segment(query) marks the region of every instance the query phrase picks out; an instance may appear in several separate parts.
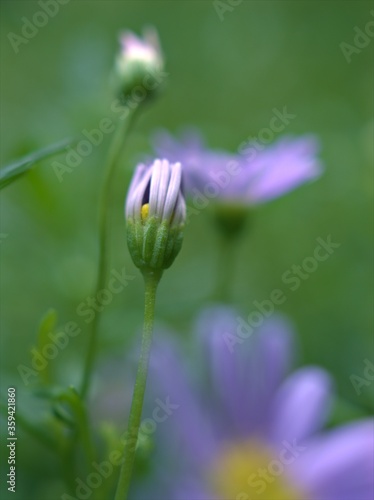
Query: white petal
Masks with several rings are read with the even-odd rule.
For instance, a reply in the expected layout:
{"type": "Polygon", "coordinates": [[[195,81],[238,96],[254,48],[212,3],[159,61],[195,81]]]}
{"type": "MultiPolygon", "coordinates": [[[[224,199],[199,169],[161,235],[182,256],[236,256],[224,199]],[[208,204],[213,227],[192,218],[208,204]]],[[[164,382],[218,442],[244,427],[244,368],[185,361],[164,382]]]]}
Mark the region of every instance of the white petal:
{"type": "Polygon", "coordinates": [[[141,219],[141,210],[143,198],[146,189],[151,178],[152,172],[152,168],[150,168],[145,174],[139,183],[134,194],[133,201],[133,212],[132,216],[137,220],[141,219]]]}
{"type": "Polygon", "coordinates": [[[176,204],[177,199],[180,192],[181,184],[182,169],[180,163],[176,163],[171,166],[171,176],[169,184],[166,198],[163,211],[163,219],[168,221],[172,217],[176,204]]]}
{"type": "Polygon", "coordinates": [[[143,164],[139,164],[136,168],[130,184],[126,198],[126,217],[133,217],[133,206],[134,196],[139,183],[142,178],[145,174],[149,167],[143,164]]]}
{"type": "Polygon", "coordinates": [[[156,159],[151,167],[152,171],[152,175],[150,188],[149,205],[149,216],[156,214],[157,210],[157,203],[160,184],[162,173],[162,165],[161,161],[156,159]]]}
{"type": "Polygon", "coordinates": [[[167,196],[171,173],[171,168],[167,160],[162,160],[161,165],[162,163],[161,177],[157,201],[157,213],[160,218],[162,218],[164,209],[165,201],[167,196]]]}
{"type": "Polygon", "coordinates": [[[186,204],[182,194],[180,193],[179,192],[178,198],[174,212],[174,215],[172,221],[172,226],[176,226],[175,227],[179,226],[182,222],[186,220],[186,204]]]}

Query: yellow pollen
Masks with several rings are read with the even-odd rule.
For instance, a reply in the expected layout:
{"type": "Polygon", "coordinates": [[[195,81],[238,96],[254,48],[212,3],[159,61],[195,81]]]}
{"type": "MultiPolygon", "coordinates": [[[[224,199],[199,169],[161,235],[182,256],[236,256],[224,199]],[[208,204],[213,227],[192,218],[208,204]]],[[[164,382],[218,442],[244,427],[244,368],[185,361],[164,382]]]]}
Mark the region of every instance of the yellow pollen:
{"type": "Polygon", "coordinates": [[[147,218],[149,213],[149,203],[145,203],[141,208],[141,219],[143,223],[147,218]]]}
{"type": "Polygon", "coordinates": [[[289,479],[289,468],[293,458],[290,452],[286,453],[288,464],[282,458],[282,453],[278,454],[268,449],[264,445],[254,441],[248,441],[227,446],[214,463],[208,478],[214,492],[220,500],[234,499],[239,500],[305,500],[306,497],[301,494],[297,487],[293,485],[289,479]]]}

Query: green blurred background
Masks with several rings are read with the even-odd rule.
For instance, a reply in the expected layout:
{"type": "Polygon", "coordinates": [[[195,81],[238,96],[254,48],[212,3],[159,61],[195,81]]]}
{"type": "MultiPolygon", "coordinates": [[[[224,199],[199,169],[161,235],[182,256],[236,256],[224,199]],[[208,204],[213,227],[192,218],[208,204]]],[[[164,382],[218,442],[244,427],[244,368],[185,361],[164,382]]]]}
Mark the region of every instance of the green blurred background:
{"type": "MultiPolygon", "coordinates": [[[[348,64],[340,48],[341,42],[353,43],[355,25],[362,29],[371,19],[372,2],[348,1],[245,1],[219,18],[212,1],[69,1],[16,55],[7,36],[11,32],[21,35],[22,17],[30,19],[41,7],[34,1],[1,1],[1,165],[26,153],[72,135],[83,139],[82,130],[96,128],[102,118],[112,117],[109,77],[118,48],[118,34],[123,28],[139,32],[146,25],[154,25],[159,32],[170,76],[162,97],[138,120],[119,167],[111,202],[112,228],[110,269],[125,269],[136,277],[105,310],[101,324],[99,359],[105,361],[133,345],[142,321],[142,281],[129,256],[126,245],[123,204],[128,182],[139,155],[150,152],[149,133],[162,126],[175,133],[185,125],[198,125],[212,147],[231,150],[269,124],[273,108],[284,108],[296,115],[283,133],[297,135],[311,132],[320,136],[325,174],[317,181],[254,211],[250,230],[238,248],[231,300],[245,316],[253,310],[252,301],[267,299],[274,288],[283,288],[288,298],[280,310],[292,318],[300,337],[300,363],[314,363],[325,367],[334,375],[340,398],[368,412],[372,387],[366,387],[359,396],[354,389],[349,376],[363,375],[365,358],[374,363],[372,331],[373,239],[373,169],[373,38],[348,64]],[[293,293],[282,283],[281,276],[287,269],[313,254],[317,238],[329,235],[342,246],[293,293]]],[[[71,319],[89,330],[75,312],[78,304],[93,292],[97,254],[96,237],[98,198],[104,163],[110,136],[59,183],[49,159],[1,193],[1,285],[1,355],[3,394],[8,384],[23,386],[16,369],[19,362],[30,366],[30,353],[42,315],[51,307],[57,309],[61,326],[71,319]]],[[[182,252],[160,286],[157,308],[157,323],[179,332],[187,345],[196,312],[210,302],[216,283],[218,239],[206,210],[189,223],[182,252]]],[[[76,383],[88,338],[80,334],[57,359],[57,372],[62,384],[76,383]]],[[[24,488],[34,484],[43,461],[42,454],[39,463],[33,464],[14,498],[23,498],[24,488]]],[[[19,465],[33,457],[26,437],[19,447],[19,465]]],[[[28,409],[26,402],[18,401],[21,408],[28,409]]]]}

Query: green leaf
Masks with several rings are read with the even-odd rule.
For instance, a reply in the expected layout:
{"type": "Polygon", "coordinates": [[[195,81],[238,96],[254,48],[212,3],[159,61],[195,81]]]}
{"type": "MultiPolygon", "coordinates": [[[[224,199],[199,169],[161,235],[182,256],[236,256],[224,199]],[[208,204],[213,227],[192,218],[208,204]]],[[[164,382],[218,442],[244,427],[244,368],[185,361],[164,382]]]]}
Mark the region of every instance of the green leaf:
{"type": "Polygon", "coordinates": [[[45,345],[51,342],[51,340],[48,336],[48,334],[53,333],[55,330],[57,322],[57,313],[55,309],[49,309],[45,314],[41,320],[39,327],[38,334],[38,347],[41,352],[45,345]]]}
{"type": "Polygon", "coordinates": [[[21,177],[31,169],[34,164],[56,154],[63,152],[66,147],[74,144],[76,141],[70,138],[66,138],[66,139],[42,149],[31,153],[30,154],[12,162],[4,167],[0,171],[0,190],[21,177]]]}
{"type": "Polygon", "coordinates": [[[54,400],[55,404],[53,408],[56,416],[60,419],[65,421],[67,425],[74,426],[76,423],[83,448],[87,458],[87,462],[90,466],[95,458],[95,450],[93,442],[91,438],[90,427],[88,419],[87,410],[84,402],[78,392],[73,386],[69,386],[69,387],[56,393],[54,400]],[[65,411],[63,405],[67,406],[65,411]]]}
{"type": "MultiPolygon", "coordinates": [[[[46,345],[51,343],[51,339],[49,338],[49,334],[54,332],[56,328],[57,320],[57,312],[53,309],[49,309],[45,314],[41,320],[38,331],[37,338],[37,347],[39,352],[43,354],[43,349],[46,345]]],[[[51,380],[50,367],[50,360],[48,360],[48,365],[42,370],[40,374],[44,383],[50,384],[51,380]]]]}
{"type": "Polygon", "coordinates": [[[67,410],[58,403],[54,403],[52,407],[52,412],[56,419],[66,425],[69,429],[74,429],[76,425],[76,423],[74,419],[67,410]]]}

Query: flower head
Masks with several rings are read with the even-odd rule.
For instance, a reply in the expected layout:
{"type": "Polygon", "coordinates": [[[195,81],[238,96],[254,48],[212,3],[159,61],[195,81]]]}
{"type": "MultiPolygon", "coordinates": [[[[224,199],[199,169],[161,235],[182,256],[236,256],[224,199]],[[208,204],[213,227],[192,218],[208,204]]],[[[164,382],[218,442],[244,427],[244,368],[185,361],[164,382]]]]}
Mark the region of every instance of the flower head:
{"type": "Polygon", "coordinates": [[[332,400],[332,382],[327,372],[317,367],[304,367],[288,375],[292,355],[293,337],[289,324],[280,318],[265,320],[255,330],[230,308],[217,307],[205,311],[200,318],[197,327],[199,352],[203,359],[205,380],[195,389],[181,367],[183,362],[176,349],[168,343],[156,345],[151,363],[151,387],[160,398],[167,395],[174,406],[180,408],[171,418],[162,442],[168,441],[168,452],[184,465],[175,471],[169,483],[169,497],[178,500],[225,500],[229,498],[241,500],[368,500],[372,498],[374,479],[374,433],[373,420],[369,419],[355,422],[327,431],[322,430],[329,414],[332,400]]]}
{"type": "Polygon", "coordinates": [[[157,270],[169,268],[180,250],[183,237],[183,229],[186,216],[186,207],[181,188],[182,168],[180,163],[170,163],[166,160],[157,159],[149,166],[140,164],[136,170],[128,192],[126,203],[126,211],[128,246],[135,265],[141,269],[157,270]]]}
{"type": "Polygon", "coordinates": [[[121,49],[116,60],[116,82],[121,96],[126,97],[138,86],[145,87],[145,91],[154,92],[154,84],[150,85],[147,83],[149,78],[153,77],[162,71],[164,66],[164,62],[157,33],[154,29],[148,28],[144,33],[144,37],[140,38],[131,32],[125,32],[120,36],[121,49]]]}
{"type": "Polygon", "coordinates": [[[317,155],[319,149],[317,140],[309,135],[299,138],[283,138],[267,148],[248,147],[239,154],[231,154],[227,152],[218,150],[212,150],[206,147],[200,135],[195,131],[189,131],[182,136],[182,140],[178,141],[164,131],[155,135],[154,144],[156,152],[172,161],[177,160],[183,162],[187,193],[195,200],[204,198],[218,202],[232,204],[255,205],[276,198],[290,191],[300,185],[319,176],[322,170],[317,155]]]}

